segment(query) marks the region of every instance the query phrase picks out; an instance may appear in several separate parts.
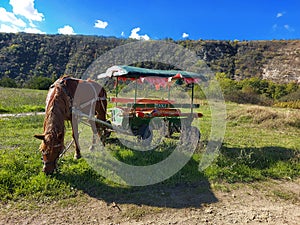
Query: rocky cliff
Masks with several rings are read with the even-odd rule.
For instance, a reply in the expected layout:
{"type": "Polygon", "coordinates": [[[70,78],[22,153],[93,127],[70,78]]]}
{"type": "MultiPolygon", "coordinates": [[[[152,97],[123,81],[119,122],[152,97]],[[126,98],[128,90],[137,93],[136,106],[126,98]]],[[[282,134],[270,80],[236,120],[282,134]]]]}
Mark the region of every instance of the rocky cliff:
{"type": "MultiPolygon", "coordinates": [[[[14,79],[18,82],[24,83],[32,77],[37,76],[49,77],[54,79],[65,73],[69,74],[73,76],[80,77],[94,59],[100,55],[116,47],[134,40],[119,39],[112,37],[84,36],[46,35],[30,34],[22,33],[14,34],[0,33],[0,78],[7,77],[14,79]]],[[[191,40],[177,41],[169,40],[196,52],[197,55],[206,62],[209,67],[215,72],[223,72],[233,79],[239,80],[253,76],[274,81],[281,83],[294,82],[300,82],[300,40],[249,41],[217,41],[191,40]]]]}

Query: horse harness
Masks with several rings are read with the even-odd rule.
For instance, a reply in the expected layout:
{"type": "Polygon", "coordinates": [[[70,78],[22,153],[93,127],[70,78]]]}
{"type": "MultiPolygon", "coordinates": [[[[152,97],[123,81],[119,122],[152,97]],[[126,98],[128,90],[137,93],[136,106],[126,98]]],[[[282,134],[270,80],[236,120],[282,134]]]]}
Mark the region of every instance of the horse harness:
{"type": "MultiPolygon", "coordinates": [[[[74,96],[71,95],[67,88],[66,81],[70,79],[79,81],[81,79],[77,79],[69,77],[64,77],[63,79],[59,80],[58,80],[53,84],[49,87],[52,88],[53,88],[57,85],[59,85],[62,89],[63,91],[69,99],[69,107],[70,117],[71,117],[73,109],[74,96]]],[[[93,109],[92,105],[96,103],[98,101],[100,101],[101,105],[104,110],[106,109],[102,101],[107,99],[106,96],[102,97],[98,97],[98,94],[95,88],[92,84],[93,83],[88,83],[92,88],[95,95],[96,96],[92,99],[79,105],[79,110],[80,110],[90,105],[89,117],[93,117],[95,114],[92,109],[93,109]]],[[[43,159],[44,165],[55,165],[57,160],[63,156],[64,154],[69,148],[73,142],[74,141],[73,139],[65,149],[60,152],[59,156],[54,162],[45,161],[43,159]]],[[[61,143],[56,145],[52,147],[55,148],[62,147],[61,143]]],[[[47,156],[48,152],[46,152],[42,154],[47,156]]]]}
{"type": "MultiPolygon", "coordinates": [[[[91,117],[95,115],[92,109],[92,105],[99,101],[101,102],[101,105],[105,112],[105,106],[104,106],[102,101],[107,99],[106,96],[102,97],[99,97],[97,92],[95,88],[92,84],[93,83],[86,82],[92,87],[94,94],[95,97],[92,99],[79,105],[79,110],[80,110],[90,105],[90,108],[89,117],[91,117]]],[[[79,81],[81,79],[77,79],[69,77],[64,77],[60,82],[58,79],[58,81],[53,84],[52,84],[50,88],[53,88],[57,84],[61,87],[64,93],[68,96],[69,100],[69,110],[71,116],[73,109],[74,96],[72,96],[68,90],[65,82],[70,79],[79,81]]]]}

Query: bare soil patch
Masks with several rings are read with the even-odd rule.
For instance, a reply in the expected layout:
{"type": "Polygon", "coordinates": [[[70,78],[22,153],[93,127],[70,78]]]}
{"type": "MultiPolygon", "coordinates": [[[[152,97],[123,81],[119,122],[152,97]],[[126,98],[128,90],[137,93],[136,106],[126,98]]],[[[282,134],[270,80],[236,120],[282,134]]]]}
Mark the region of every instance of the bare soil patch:
{"type": "Polygon", "coordinates": [[[180,185],[171,189],[167,188],[155,189],[157,190],[145,189],[148,193],[140,193],[133,191],[132,197],[128,196],[123,198],[119,195],[114,199],[112,196],[110,200],[96,198],[84,193],[72,199],[68,199],[45,204],[25,203],[15,203],[1,204],[0,217],[0,224],[40,224],[131,224],[241,224],[300,224],[300,179],[292,181],[280,180],[271,180],[264,182],[258,182],[246,184],[212,184],[208,188],[206,183],[200,183],[196,185],[180,185]]]}

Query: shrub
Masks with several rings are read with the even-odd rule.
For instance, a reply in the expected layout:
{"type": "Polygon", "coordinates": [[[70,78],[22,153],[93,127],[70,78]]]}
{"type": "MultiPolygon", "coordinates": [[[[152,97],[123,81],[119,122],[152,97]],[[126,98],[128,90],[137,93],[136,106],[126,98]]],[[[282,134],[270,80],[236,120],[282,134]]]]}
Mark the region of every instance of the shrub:
{"type": "Polygon", "coordinates": [[[28,85],[27,83],[28,88],[33,89],[45,90],[49,89],[49,86],[53,83],[52,79],[45,77],[37,76],[39,77],[35,77],[31,78],[31,79],[28,83],[28,85]]]}
{"type": "Polygon", "coordinates": [[[298,88],[298,89],[281,98],[278,100],[281,102],[289,102],[296,101],[300,99],[300,88],[298,88]]]}
{"type": "Polygon", "coordinates": [[[268,98],[263,95],[260,95],[247,88],[248,89],[240,90],[236,90],[229,93],[225,94],[225,100],[241,104],[254,104],[259,105],[268,106],[272,105],[272,100],[268,98]]]}
{"type": "Polygon", "coordinates": [[[16,88],[17,86],[16,82],[14,82],[16,81],[12,79],[7,77],[3,77],[5,78],[0,79],[0,86],[5,87],[12,88],[16,88]]]}

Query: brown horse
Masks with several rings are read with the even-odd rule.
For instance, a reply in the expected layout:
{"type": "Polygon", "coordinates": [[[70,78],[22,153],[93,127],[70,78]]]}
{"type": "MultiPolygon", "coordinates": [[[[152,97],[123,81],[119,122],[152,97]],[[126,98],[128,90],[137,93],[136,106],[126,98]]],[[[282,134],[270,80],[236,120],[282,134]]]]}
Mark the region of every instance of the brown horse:
{"type": "MultiPolygon", "coordinates": [[[[42,140],[40,147],[44,164],[43,171],[47,174],[51,174],[57,167],[57,161],[64,148],[64,142],[65,130],[64,121],[67,120],[71,121],[72,127],[72,135],[76,146],[74,158],[79,159],[81,156],[78,140],[78,116],[72,113],[72,108],[75,108],[90,117],[96,116],[97,119],[104,121],[106,120],[107,99],[106,92],[99,84],[91,80],[84,80],[72,78],[68,76],[63,76],[52,85],[49,90],[46,101],[46,111],[44,121],[44,130],[43,134],[35,135],[33,136],[42,140]]],[[[98,134],[103,144],[105,140],[105,127],[97,122],[95,127],[92,125],[93,132],[98,134]]],[[[93,145],[96,140],[93,139],[93,145]]]]}

